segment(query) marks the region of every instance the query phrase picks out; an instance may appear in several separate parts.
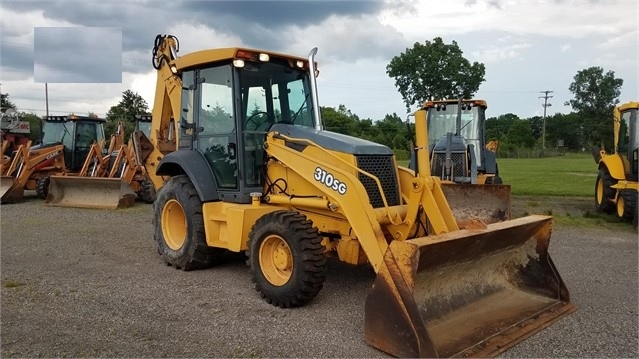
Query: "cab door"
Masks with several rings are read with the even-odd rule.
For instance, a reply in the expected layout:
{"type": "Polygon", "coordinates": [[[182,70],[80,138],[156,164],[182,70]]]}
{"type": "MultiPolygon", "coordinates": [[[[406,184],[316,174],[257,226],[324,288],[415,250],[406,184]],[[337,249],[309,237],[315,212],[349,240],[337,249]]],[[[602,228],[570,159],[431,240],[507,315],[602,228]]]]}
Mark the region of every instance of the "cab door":
{"type": "Polygon", "coordinates": [[[232,83],[232,75],[231,66],[223,65],[199,70],[196,72],[197,94],[194,103],[194,115],[197,125],[192,129],[195,133],[194,148],[203,155],[210,166],[217,182],[219,195],[223,199],[228,200],[233,198],[239,189],[238,158],[238,143],[236,123],[234,113],[234,95],[232,83]]]}

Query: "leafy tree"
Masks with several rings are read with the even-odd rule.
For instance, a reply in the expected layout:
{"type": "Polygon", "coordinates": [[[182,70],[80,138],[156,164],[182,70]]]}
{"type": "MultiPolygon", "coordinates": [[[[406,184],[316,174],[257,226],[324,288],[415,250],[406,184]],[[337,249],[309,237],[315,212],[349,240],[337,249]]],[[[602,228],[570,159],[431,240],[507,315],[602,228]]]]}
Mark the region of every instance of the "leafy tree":
{"type": "Polygon", "coordinates": [[[329,107],[321,107],[321,114],[324,124],[325,129],[331,131],[343,134],[350,135],[356,132],[357,124],[359,118],[355,115],[342,104],[340,104],[337,109],[329,107]]]}
{"type": "Polygon", "coordinates": [[[563,140],[564,144],[564,147],[573,150],[579,150],[584,147],[583,129],[581,125],[581,117],[575,112],[568,114],[564,114],[558,113],[552,116],[546,118],[546,142],[548,147],[552,147],[556,146],[558,140],[563,140]]]}
{"type": "Polygon", "coordinates": [[[595,66],[579,71],[574,77],[574,81],[569,85],[569,90],[575,97],[564,104],[572,106],[571,107],[582,116],[586,145],[603,144],[605,148],[612,148],[612,139],[613,135],[612,116],[613,107],[619,102],[620,89],[623,84],[623,79],[615,77],[614,71],[610,71],[604,72],[603,68],[595,66]]]}
{"type": "Polygon", "coordinates": [[[8,109],[9,108],[16,109],[16,108],[15,104],[10,101],[9,98],[9,94],[7,93],[1,93],[0,91],[0,107],[4,110],[8,109]]]}
{"type": "Polygon", "coordinates": [[[394,57],[386,67],[388,75],[395,79],[395,84],[402,96],[408,110],[416,103],[420,104],[431,99],[459,98],[457,97],[471,98],[485,79],[485,65],[477,62],[471,63],[465,58],[456,41],[446,45],[440,37],[435,37],[432,42],[426,40],[423,44],[416,42],[412,48],[407,48],[406,52],[394,57]]]}
{"type": "Polygon", "coordinates": [[[132,134],[135,128],[135,115],[144,114],[149,112],[148,105],[144,99],[138,94],[130,90],[125,90],[121,100],[117,105],[111,107],[106,116],[105,133],[107,137],[114,133],[116,131],[118,122],[122,121],[124,124],[126,137],[132,134]]]}
{"type": "Polygon", "coordinates": [[[41,140],[42,117],[41,118],[35,114],[31,113],[22,112],[17,116],[23,121],[28,121],[30,126],[30,130],[29,139],[35,143],[36,141],[41,140]]]}
{"type": "Polygon", "coordinates": [[[485,126],[485,135],[487,141],[494,140],[498,140],[502,142],[506,141],[506,137],[508,133],[510,128],[515,124],[515,122],[520,120],[518,116],[512,113],[508,113],[497,117],[493,117],[486,119],[485,126]]]}
{"type": "Polygon", "coordinates": [[[515,120],[515,121],[508,131],[506,138],[508,143],[516,147],[531,147],[534,145],[535,139],[533,136],[533,132],[529,121],[523,120],[515,120]]]}

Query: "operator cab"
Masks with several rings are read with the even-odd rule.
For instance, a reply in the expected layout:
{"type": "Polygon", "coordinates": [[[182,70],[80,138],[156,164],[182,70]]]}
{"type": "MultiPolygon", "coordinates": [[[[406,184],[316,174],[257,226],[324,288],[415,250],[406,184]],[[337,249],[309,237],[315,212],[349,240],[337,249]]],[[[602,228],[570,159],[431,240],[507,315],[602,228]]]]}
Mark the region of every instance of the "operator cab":
{"type": "Polygon", "coordinates": [[[620,115],[619,140],[617,151],[621,157],[624,165],[624,169],[628,178],[637,182],[638,176],[638,167],[639,135],[639,130],[637,127],[637,109],[635,104],[634,107],[620,108],[620,115]]]}
{"type": "Polygon", "coordinates": [[[430,152],[434,151],[445,151],[447,144],[447,134],[452,132],[453,136],[452,151],[466,151],[466,145],[472,146],[476,167],[480,170],[484,170],[484,157],[483,144],[484,140],[485,104],[465,101],[460,105],[456,102],[442,102],[428,107],[427,118],[429,148],[430,152]]]}
{"type": "Polygon", "coordinates": [[[195,149],[203,155],[214,176],[219,198],[228,202],[250,203],[250,192],[263,192],[265,154],[263,145],[267,131],[275,124],[285,124],[298,127],[314,128],[316,123],[314,119],[311,90],[312,86],[309,76],[308,61],[250,50],[238,49],[235,58],[207,64],[201,67],[182,70],[182,111],[179,126],[179,149],[195,149]]]}
{"type": "Polygon", "coordinates": [[[42,128],[42,144],[35,148],[52,146],[64,144],[64,158],[68,168],[73,171],[80,169],[84,163],[93,143],[105,140],[103,125],[107,120],[95,117],[70,115],[68,116],[50,116],[46,118],[42,128]]]}

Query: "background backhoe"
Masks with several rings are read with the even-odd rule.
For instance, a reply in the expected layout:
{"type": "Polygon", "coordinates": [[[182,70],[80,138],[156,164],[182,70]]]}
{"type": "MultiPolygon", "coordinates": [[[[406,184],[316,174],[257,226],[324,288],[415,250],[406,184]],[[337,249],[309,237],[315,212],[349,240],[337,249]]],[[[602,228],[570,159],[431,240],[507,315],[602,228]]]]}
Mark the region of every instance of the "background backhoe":
{"type": "Polygon", "coordinates": [[[595,205],[598,212],[615,213],[618,218],[629,221],[633,220],[636,227],[637,221],[637,199],[639,186],[638,181],[638,172],[639,130],[637,124],[637,114],[639,106],[639,102],[629,102],[613,108],[614,147],[612,154],[607,154],[605,150],[595,146],[592,151],[595,162],[598,166],[598,174],[595,185],[595,205]]]}
{"type": "MultiPolygon", "coordinates": [[[[151,151],[152,145],[144,133],[137,130],[132,134],[128,144],[124,144],[124,127],[121,122],[111,138],[109,148],[105,156],[101,151],[101,147],[93,146],[82,168],[78,174],[73,175],[51,176],[49,189],[46,204],[52,206],[88,208],[123,208],[132,206],[137,198],[147,203],[152,203],[155,199],[156,193],[153,184],[149,179],[144,163],[151,151]]],[[[149,122],[145,119],[136,121],[149,122]]]]}
{"type": "MultiPolygon", "coordinates": [[[[503,186],[496,160],[496,153],[499,145],[497,141],[485,142],[485,126],[487,103],[483,100],[474,99],[470,100],[449,100],[426,101],[421,109],[425,111],[427,118],[429,165],[431,174],[441,179],[444,192],[458,221],[468,221],[474,218],[489,223],[510,219],[511,211],[511,195],[509,186],[503,186]],[[477,186],[490,184],[492,186],[477,186]]],[[[415,171],[417,165],[415,152],[413,150],[409,167],[415,171]]]]}
{"type": "Polygon", "coordinates": [[[0,173],[4,174],[6,169],[10,166],[11,162],[12,154],[18,150],[18,146],[27,144],[29,140],[30,130],[30,123],[27,121],[21,120],[16,111],[12,108],[6,109],[2,108],[0,112],[0,153],[2,156],[0,163],[0,173]]]}
{"type": "Polygon", "coordinates": [[[36,190],[37,195],[41,198],[47,198],[50,176],[76,173],[80,170],[94,143],[104,144],[103,119],[93,117],[70,115],[68,116],[50,116],[45,119],[42,130],[42,139],[40,144],[31,147],[31,142],[19,146],[12,156],[10,165],[3,171],[0,192],[2,203],[21,201],[25,190],[36,190]]]}
{"type": "Polygon", "coordinates": [[[179,149],[161,157],[154,174],[166,178],[154,204],[155,244],[163,260],[176,268],[188,270],[213,266],[224,251],[245,252],[256,291],[269,303],[284,308],[300,306],[314,299],[324,284],[327,259],[331,257],[352,265],[369,265],[378,273],[365,302],[365,340],[371,345],[393,355],[403,357],[476,356],[495,355],[574,310],[568,292],[548,253],[552,222],[551,216],[533,216],[487,224],[477,220],[462,224],[457,222],[437,177],[429,173],[426,110],[415,112],[418,172],[398,166],[393,152],[387,146],[323,130],[316,88],[315,48],[308,59],[254,49],[232,48],[205,50],[177,57],[177,38],[157,35],[153,54],[156,68],[170,70],[164,82],[183,85],[174,87],[176,102],[156,98],[152,128],[174,116],[178,123],[179,149]],[[165,108],[161,122],[155,116],[158,106],[165,108]]]}

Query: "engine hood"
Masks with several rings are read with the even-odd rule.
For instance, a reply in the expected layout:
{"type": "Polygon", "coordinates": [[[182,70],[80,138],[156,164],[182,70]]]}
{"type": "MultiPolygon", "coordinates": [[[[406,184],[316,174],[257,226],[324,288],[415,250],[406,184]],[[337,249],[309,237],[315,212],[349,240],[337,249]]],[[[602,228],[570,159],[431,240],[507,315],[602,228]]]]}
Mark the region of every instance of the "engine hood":
{"type": "Polygon", "coordinates": [[[289,137],[306,139],[311,141],[325,149],[345,153],[356,155],[393,155],[392,151],[389,147],[373,142],[342,134],[324,130],[316,130],[311,128],[289,124],[276,123],[270,128],[269,132],[278,132],[289,137]]]}

